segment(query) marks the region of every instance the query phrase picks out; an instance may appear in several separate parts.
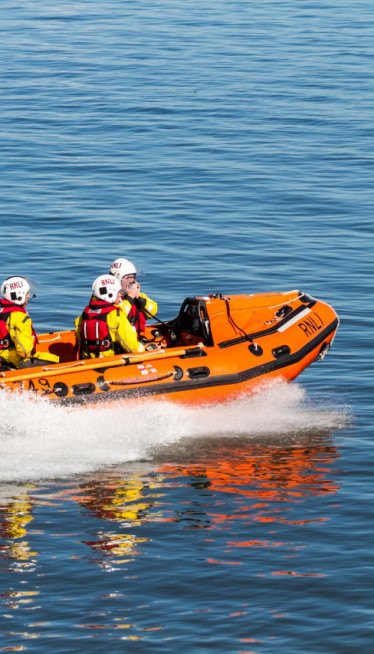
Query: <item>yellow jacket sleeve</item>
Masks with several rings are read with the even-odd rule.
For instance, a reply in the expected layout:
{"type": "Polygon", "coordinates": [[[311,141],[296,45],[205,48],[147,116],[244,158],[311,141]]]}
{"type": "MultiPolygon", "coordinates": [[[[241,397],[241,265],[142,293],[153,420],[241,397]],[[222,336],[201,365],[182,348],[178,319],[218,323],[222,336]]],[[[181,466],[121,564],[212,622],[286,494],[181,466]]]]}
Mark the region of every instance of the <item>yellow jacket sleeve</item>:
{"type": "Polygon", "coordinates": [[[80,344],[81,338],[81,330],[82,318],[82,314],[75,319],[75,333],[78,345],[80,344]]]}
{"type": "Polygon", "coordinates": [[[144,351],[143,345],[138,341],[136,332],[129,322],[125,313],[120,307],[116,306],[119,310],[111,312],[108,316],[108,326],[113,342],[115,342],[126,352],[140,352],[144,351]]]}
{"type": "Polygon", "coordinates": [[[133,302],[125,297],[121,303],[121,307],[126,313],[127,316],[132,308],[132,304],[135,303],[140,310],[145,309],[144,315],[146,319],[149,319],[156,316],[158,307],[157,303],[149,298],[144,292],[139,294],[138,302],[133,302]]]}
{"type": "MultiPolygon", "coordinates": [[[[152,300],[145,294],[140,292],[139,297],[144,300],[145,300],[145,303],[144,308],[149,315],[150,313],[152,317],[156,316],[158,307],[157,303],[153,300],[152,300]]],[[[150,318],[149,317],[146,313],[145,316],[146,318],[150,318]]]]}
{"type": "Polygon", "coordinates": [[[30,316],[26,313],[16,311],[11,313],[8,319],[7,324],[10,337],[14,345],[16,360],[17,358],[16,365],[25,359],[29,358],[32,354],[34,347],[34,337],[32,331],[32,322],[30,316]]]}

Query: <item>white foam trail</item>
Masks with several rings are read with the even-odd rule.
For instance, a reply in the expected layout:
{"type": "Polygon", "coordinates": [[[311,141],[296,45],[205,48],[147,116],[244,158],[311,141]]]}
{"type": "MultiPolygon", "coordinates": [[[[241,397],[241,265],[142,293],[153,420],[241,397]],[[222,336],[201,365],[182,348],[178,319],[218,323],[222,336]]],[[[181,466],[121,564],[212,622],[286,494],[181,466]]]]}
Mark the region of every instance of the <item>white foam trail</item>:
{"type": "Polygon", "coordinates": [[[148,458],[152,448],[176,442],[183,438],[232,435],[284,434],[321,429],[334,430],[347,425],[348,409],[316,405],[305,400],[305,391],[297,384],[277,383],[267,387],[257,394],[242,398],[229,404],[197,408],[189,408],[163,401],[149,401],[139,404],[128,404],[116,408],[108,406],[69,410],[29,396],[11,396],[4,392],[0,393],[0,407],[2,418],[0,429],[0,481],[20,481],[61,477],[91,471],[104,466],[148,458]]]}

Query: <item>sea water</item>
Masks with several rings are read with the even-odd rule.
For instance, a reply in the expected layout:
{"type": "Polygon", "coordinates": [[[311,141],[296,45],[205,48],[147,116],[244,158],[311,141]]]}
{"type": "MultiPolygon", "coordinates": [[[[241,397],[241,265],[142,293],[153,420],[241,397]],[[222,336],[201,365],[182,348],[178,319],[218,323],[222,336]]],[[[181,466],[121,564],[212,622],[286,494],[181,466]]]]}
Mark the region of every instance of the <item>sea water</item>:
{"type": "Polygon", "coordinates": [[[374,636],[372,589],[373,565],[373,279],[374,137],[372,111],[374,96],[374,8],[368,0],[176,1],[5,1],[1,9],[1,279],[17,273],[32,278],[37,297],[28,305],[37,332],[70,329],[89,299],[91,284],[119,256],[129,257],[138,267],[143,290],[158,302],[160,319],[175,317],[185,296],[213,293],[248,293],[300,289],[333,305],[342,321],[332,348],[323,362],[311,366],[292,384],[277,382],[228,404],[193,408],[156,400],[119,408],[65,409],[40,399],[0,395],[0,651],[51,652],[180,652],[236,654],[316,654],[371,653],[374,636]]]}

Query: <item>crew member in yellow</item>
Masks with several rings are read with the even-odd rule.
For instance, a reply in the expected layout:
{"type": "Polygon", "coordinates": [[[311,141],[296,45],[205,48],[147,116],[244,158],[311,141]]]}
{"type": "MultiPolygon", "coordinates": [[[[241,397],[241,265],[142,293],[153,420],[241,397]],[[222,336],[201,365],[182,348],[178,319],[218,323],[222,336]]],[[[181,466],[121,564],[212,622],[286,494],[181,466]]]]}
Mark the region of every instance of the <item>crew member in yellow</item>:
{"type": "Polygon", "coordinates": [[[4,368],[26,368],[60,362],[58,357],[48,352],[37,352],[36,347],[38,340],[26,307],[31,297],[30,285],[26,278],[19,276],[13,276],[6,279],[1,285],[0,316],[0,365],[4,368]]]}
{"type": "Polygon", "coordinates": [[[140,291],[141,287],[136,278],[137,272],[135,265],[127,259],[123,258],[118,258],[112,264],[110,268],[109,273],[118,279],[121,283],[123,298],[122,308],[126,313],[130,322],[134,327],[139,338],[140,336],[144,335],[146,320],[156,316],[158,306],[156,302],[152,300],[144,293],[140,291]]]}
{"type": "Polygon", "coordinates": [[[126,314],[121,307],[122,297],[121,282],[108,273],[99,277],[92,284],[92,296],[90,302],[81,315],[75,320],[75,328],[80,358],[106,357],[125,352],[144,352],[144,346],[139,342],[135,331],[129,322],[126,314]]]}

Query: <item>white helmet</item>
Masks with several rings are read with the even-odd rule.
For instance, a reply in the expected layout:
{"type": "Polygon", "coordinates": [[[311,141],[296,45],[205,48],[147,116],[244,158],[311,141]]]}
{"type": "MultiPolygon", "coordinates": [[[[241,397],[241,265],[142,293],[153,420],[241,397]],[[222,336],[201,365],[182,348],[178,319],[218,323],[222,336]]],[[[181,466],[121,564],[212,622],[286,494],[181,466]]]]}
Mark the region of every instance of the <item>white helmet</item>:
{"type": "Polygon", "coordinates": [[[92,294],[99,299],[104,300],[110,303],[115,303],[119,292],[121,291],[121,285],[120,281],[109,274],[105,275],[102,275],[96,279],[93,283],[92,288],[92,294]]]}
{"type": "Polygon", "coordinates": [[[26,300],[26,296],[30,290],[30,285],[24,277],[14,276],[6,279],[3,283],[1,287],[1,293],[3,298],[18,305],[22,306],[26,300]]]}
{"type": "Polygon", "coordinates": [[[126,275],[136,275],[137,273],[135,265],[127,259],[123,258],[117,258],[111,265],[109,273],[115,277],[120,280],[126,275]]]}

